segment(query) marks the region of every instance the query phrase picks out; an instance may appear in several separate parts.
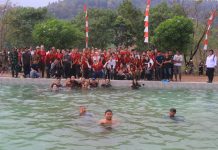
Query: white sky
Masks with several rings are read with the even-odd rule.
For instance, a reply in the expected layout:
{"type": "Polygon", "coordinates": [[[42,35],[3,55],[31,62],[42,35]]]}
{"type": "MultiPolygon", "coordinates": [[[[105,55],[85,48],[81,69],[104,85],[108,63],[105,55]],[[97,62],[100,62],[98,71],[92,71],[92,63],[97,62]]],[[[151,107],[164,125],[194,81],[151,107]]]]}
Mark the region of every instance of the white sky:
{"type": "MultiPolygon", "coordinates": [[[[18,6],[22,6],[27,7],[27,6],[34,7],[41,7],[46,6],[50,3],[48,2],[54,2],[59,0],[11,0],[9,1],[18,6]]],[[[0,4],[4,4],[6,1],[7,0],[0,0],[0,4]]]]}

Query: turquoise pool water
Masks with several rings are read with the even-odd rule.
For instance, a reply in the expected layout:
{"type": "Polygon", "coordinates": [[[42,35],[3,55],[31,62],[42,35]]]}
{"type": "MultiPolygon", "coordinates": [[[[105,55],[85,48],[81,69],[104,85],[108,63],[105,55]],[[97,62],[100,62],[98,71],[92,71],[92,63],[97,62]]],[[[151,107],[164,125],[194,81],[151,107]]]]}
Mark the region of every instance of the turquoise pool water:
{"type": "Polygon", "coordinates": [[[95,149],[110,150],[117,149],[130,150],[134,149],[141,150],[199,150],[214,150],[218,149],[218,95],[217,91],[213,91],[167,90],[150,90],[142,89],[137,91],[128,89],[99,89],[87,91],[62,91],[58,93],[54,93],[47,91],[43,87],[29,86],[6,86],[0,85],[0,150],[84,150],[90,150],[95,149]],[[115,127],[111,130],[105,129],[97,124],[98,120],[103,118],[104,112],[108,108],[112,109],[114,113],[114,117],[120,121],[120,125],[115,127]],[[177,109],[177,115],[181,117],[184,121],[175,121],[164,117],[172,106],[177,109]],[[93,118],[79,117],[78,113],[80,105],[85,105],[94,116],[93,118]]]}

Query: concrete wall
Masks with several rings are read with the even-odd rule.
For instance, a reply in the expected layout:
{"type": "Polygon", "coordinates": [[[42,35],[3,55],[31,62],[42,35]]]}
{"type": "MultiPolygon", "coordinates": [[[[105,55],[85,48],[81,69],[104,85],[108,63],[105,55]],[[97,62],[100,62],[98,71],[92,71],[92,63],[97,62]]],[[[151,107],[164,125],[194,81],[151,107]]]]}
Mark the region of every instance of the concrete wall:
{"type": "MultiPolygon", "coordinates": [[[[139,81],[139,82],[142,86],[142,88],[153,89],[186,89],[205,90],[218,90],[218,85],[217,83],[207,84],[209,83],[191,82],[170,82],[152,81],[139,81]]],[[[1,89],[1,85],[37,85],[48,86],[49,88],[50,84],[55,80],[53,79],[25,79],[4,77],[0,77],[0,87],[1,89]]],[[[112,86],[115,87],[126,88],[131,86],[132,81],[127,81],[121,80],[123,81],[113,80],[115,81],[111,81],[112,86]]],[[[64,84],[65,79],[63,79],[62,82],[64,84]]]]}

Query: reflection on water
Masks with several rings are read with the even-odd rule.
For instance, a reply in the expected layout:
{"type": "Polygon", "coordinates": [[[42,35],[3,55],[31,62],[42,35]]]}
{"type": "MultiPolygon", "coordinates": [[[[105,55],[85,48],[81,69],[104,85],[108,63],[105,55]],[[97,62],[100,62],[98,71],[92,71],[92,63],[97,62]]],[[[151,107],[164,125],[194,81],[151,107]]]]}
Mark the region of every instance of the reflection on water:
{"type": "Polygon", "coordinates": [[[216,91],[198,91],[182,90],[178,91],[162,90],[146,90],[114,89],[110,90],[106,89],[101,89],[86,91],[72,90],[74,91],[62,91],[58,93],[53,93],[41,87],[31,86],[0,86],[0,150],[51,150],[92,149],[152,149],[189,149],[204,150],[209,149],[214,150],[218,148],[218,120],[217,116],[218,112],[218,103],[217,99],[218,95],[216,91]],[[120,120],[119,126],[105,127],[98,125],[98,121],[104,117],[104,113],[106,109],[113,109],[114,117],[120,120]],[[177,108],[177,120],[173,120],[165,117],[171,107],[177,108]],[[92,116],[79,116],[79,106],[85,105],[92,116]]]}

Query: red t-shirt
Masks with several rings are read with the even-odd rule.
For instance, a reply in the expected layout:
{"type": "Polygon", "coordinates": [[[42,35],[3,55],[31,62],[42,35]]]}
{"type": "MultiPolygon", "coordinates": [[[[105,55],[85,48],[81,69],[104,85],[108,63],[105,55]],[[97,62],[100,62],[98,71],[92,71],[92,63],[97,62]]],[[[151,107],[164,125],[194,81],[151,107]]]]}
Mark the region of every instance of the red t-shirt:
{"type": "Polygon", "coordinates": [[[41,60],[41,61],[45,63],[46,55],[46,51],[44,50],[40,50],[39,53],[41,60]]]}
{"type": "Polygon", "coordinates": [[[88,63],[87,65],[86,59],[82,59],[82,65],[83,69],[87,69],[88,67],[88,63]]]}
{"type": "Polygon", "coordinates": [[[71,55],[72,61],[73,59],[74,64],[79,64],[81,57],[81,56],[77,51],[76,53],[72,53],[71,55]]]}
{"type": "Polygon", "coordinates": [[[63,59],[63,54],[61,53],[56,53],[56,59],[61,60],[63,59]]]}
{"type": "Polygon", "coordinates": [[[46,64],[50,64],[51,60],[51,57],[50,53],[48,53],[45,58],[45,62],[46,64]]]}
{"type": "Polygon", "coordinates": [[[103,69],[103,65],[100,61],[99,63],[95,64],[92,66],[95,72],[96,71],[97,72],[102,70],[103,69]]]}

